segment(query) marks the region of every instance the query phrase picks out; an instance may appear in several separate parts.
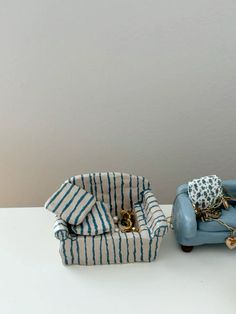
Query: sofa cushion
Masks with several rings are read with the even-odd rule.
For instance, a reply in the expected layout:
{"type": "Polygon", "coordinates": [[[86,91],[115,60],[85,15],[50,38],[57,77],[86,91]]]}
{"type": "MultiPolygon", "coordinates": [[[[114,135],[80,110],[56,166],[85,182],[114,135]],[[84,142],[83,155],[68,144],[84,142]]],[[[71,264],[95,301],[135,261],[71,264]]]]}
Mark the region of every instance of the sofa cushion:
{"type": "Polygon", "coordinates": [[[94,196],[83,189],[79,187],[68,182],[65,182],[48,200],[45,205],[45,208],[52,212],[56,214],[56,216],[61,218],[65,221],[71,224],[76,225],[81,224],[87,215],[91,210],[96,201],[94,196]]]}
{"type": "MultiPolygon", "coordinates": [[[[198,229],[202,231],[209,232],[215,232],[224,231],[228,231],[228,229],[223,225],[216,221],[212,221],[206,222],[198,221],[198,229]]],[[[226,210],[222,210],[222,214],[220,218],[219,219],[228,225],[233,227],[236,228],[236,208],[232,206],[231,206],[226,210]]]]}
{"type": "Polygon", "coordinates": [[[72,231],[76,234],[79,235],[96,235],[103,234],[109,232],[113,232],[114,230],[114,224],[113,219],[110,213],[109,206],[103,202],[99,202],[97,201],[90,212],[88,214],[80,225],[76,226],[71,226],[72,231]]]}

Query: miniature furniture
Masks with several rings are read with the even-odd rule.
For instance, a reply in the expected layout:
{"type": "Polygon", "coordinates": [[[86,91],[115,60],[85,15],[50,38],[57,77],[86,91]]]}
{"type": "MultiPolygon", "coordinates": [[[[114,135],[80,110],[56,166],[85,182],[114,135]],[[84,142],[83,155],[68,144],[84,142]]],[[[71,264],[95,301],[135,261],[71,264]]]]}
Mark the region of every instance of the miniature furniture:
{"type": "Polygon", "coordinates": [[[101,201],[108,204],[110,212],[112,216],[119,216],[120,209],[133,209],[136,216],[139,232],[132,232],[124,233],[120,231],[116,231],[93,236],[87,235],[74,235],[71,231],[70,225],[58,218],[54,226],[54,233],[56,238],[60,240],[60,253],[63,264],[68,265],[74,264],[87,265],[138,262],[143,261],[150,262],[156,259],[162,239],[168,228],[166,218],[150,188],[150,183],[144,177],[131,175],[122,173],[108,172],[110,173],[93,173],[84,175],[80,175],[70,178],[69,182],[82,188],[95,196],[97,201],[101,201]]]}
{"type": "MultiPolygon", "coordinates": [[[[206,244],[211,244],[224,243],[226,238],[229,236],[229,232],[227,228],[221,224],[215,221],[204,222],[196,219],[195,212],[188,195],[188,184],[183,184],[177,188],[177,194],[172,210],[172,221],[175,234],[177,242],[181,245],[183,252],[191,252],[194,246],[206,244]]],[[[231,205],[227,210],[223,210],[220,219],[225,223],[235,228],[236,226],[236,208],[231,205]]],[[[224,180],[223,183],[223,188],[230,196],[235,197],[236,195],[236,180],[224,180]]]]}

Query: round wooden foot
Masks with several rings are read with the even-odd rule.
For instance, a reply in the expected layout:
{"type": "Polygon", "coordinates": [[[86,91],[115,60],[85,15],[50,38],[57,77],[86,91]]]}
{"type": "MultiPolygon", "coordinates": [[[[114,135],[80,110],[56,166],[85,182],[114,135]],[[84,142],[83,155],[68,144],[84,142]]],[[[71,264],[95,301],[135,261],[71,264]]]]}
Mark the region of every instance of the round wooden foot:
{"type": "Polygon", "coordinates": [[[188,253],[189,253],[193,250],[193,246],[187,246],[181,245],[182,251],[188,253]]]}

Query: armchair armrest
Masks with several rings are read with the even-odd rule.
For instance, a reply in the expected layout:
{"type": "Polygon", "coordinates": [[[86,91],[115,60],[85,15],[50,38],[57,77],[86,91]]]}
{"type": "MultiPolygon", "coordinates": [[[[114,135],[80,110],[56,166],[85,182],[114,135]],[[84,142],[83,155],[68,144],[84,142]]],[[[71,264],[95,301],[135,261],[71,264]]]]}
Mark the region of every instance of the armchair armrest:
{"type": "Polygon", "coordinates": [[[67,239],[68,237],[69,239],[69,232],[68,227],[65,221],[61,219],[57,219],[55,223],[53,228],[54,230],[54,234],[55,238],[62,241],[67,239]]]}
{"type": "Polygon", "coordinates": [[[179,240],[182,239],[189,239],[195,237],[197,232],[197,223],[195,213],[187,192],[187,185],[181,185],[177,190],[177,195],[175,201],[173,205],[172,214],[172,220],[173,226],[179,240]]]}
{"type": "Polygon", "coordinates": [[[224,180],[223,183],[223,187],[226,193],[229,193],[230,196],[235,197],[236,197],[236,180],[224,180]]]}
{"type": "Polygon", "coordinates": [[[144,212],[146,223],[150,230],[153,235],[163,236],[167,233],[168,229],[167,219],[159,205],[157,200],[151,190],[147,190],[143,192],[143,198],[144,212]]]}

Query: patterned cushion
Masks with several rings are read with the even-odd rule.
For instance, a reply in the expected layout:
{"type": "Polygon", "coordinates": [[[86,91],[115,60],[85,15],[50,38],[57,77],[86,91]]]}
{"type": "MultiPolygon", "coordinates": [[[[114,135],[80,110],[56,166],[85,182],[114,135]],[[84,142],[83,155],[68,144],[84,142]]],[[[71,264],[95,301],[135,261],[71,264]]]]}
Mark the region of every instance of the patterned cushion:
{"type": "Polygon", "coordinates": [[[78,225],[83,222],[84,219],[91,210],[96,201],[95,197],[81,188],[68,182],[65,182],[48,200],[45,205],[45,208],[51,211],[68,223],[75,225],[78,225]]]}
{"type": "Polygon", "coordinates": [[[92,209],[81,224],[77,226],[72,226],[71,228],[74,233],[78,235],[96,235],[103,234],[109,232],[113,232],[114,228],[114,225],[113,220],[110,214],[108,205],[102,202],[96,202],[92,209]]]}
{"type": "Polygon", "coordinates": [[[188,183],[188,193],[191,200],[194,205],[199,208],[204,209],[209,208],[207,207],[212,207],[222,195],[223,192],[222,187],[222,181],[215,175],[210,175],[212,176],[207,176],[196,179],[188,183]]]}

